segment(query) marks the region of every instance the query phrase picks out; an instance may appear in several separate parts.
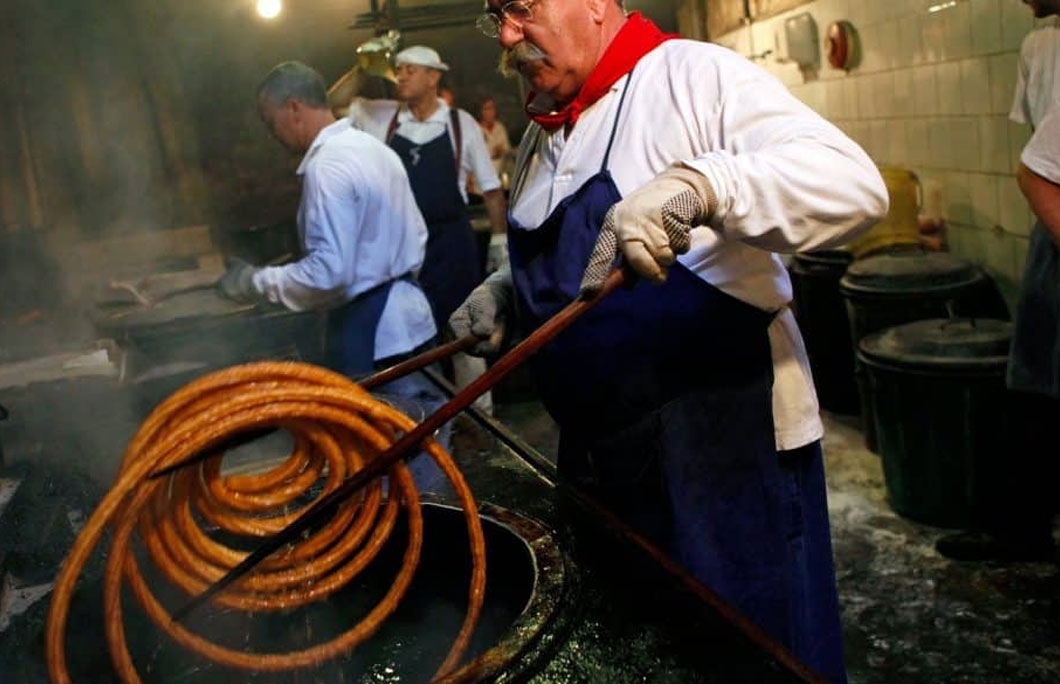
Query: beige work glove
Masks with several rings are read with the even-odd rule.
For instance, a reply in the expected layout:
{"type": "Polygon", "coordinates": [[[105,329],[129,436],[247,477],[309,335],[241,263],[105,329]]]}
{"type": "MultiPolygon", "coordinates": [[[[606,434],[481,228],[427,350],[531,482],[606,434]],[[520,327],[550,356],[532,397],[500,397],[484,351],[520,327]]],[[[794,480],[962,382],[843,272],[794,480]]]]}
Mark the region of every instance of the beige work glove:
{"type": "Polygon", "coordinates": [[[454,337],[458,339],[474,334],[481,339],[478,345],[467,353],[477,356],[490,355],[498,352],[503,342],[506,319],[514,301],[514,286],[509,266],[505,264],[474,289],[465,300],[451,315],[448,322],[454,337]]]}
{"type": "Polygon", "coordinates": [[[580,289],[583,296],[594,293],[602,287],[620,251],[628,267],[641,277],[659,285],[666,280],[668,267],[675,261],[677,255],[687,252],[691,244],[690,234],[693,227],[706,223],[717,207],[716,194],[704,174],[682,165],[674,165],[615,204],[608,212],[584,273],[580,289]]]}
{"type": "Polygon", "coordinates": [[[490,238],[485,266],[485,270],[487,274],[493,273],[507,264],[509,259],[508,250],[507,235],[503,233],[493,233],[490,238]]]}

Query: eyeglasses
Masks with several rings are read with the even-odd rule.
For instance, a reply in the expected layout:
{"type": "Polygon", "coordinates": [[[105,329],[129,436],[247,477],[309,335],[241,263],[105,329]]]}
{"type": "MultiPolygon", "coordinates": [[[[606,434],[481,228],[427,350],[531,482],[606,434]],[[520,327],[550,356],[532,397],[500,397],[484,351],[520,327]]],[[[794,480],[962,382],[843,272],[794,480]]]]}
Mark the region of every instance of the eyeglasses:
{"type": "Polygon", "coordinates": [[[510,0],[496,10],[490,10],[478,17],[475,25],[482,33],[491,38],[497,38],[505,21],[517,28],[522,29],[524,24],[532,19],[532,7],[538,0],[510,0]]]}

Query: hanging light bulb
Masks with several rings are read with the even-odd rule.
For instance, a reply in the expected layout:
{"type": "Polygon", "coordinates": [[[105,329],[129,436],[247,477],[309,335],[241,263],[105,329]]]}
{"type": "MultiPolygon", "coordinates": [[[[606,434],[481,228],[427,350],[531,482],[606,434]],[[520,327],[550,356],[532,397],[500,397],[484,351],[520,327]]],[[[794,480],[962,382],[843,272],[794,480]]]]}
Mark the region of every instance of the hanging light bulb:
{"type": "Polygon", "coordinates": [[[257,10],[260,16],[267,19],[272,19],[278,16],[282,9],[282,4],[281,0],[258,0],[257,5],[257,10]]]}

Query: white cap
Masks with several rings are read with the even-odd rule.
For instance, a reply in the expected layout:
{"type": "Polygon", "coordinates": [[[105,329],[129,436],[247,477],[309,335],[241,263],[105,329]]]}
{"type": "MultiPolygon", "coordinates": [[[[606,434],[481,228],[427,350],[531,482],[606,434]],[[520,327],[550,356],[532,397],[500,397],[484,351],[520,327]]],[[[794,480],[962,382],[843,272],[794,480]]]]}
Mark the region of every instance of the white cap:
{"type": "Polygon", "coordinates": [[[441,71],[449,71],[449,66],[441,61],[438,52],[431,48],[421,45],[417,45],[405,49],[398,53],[395,58],[395,65],[406,64],[414,64],[441,71]]]}

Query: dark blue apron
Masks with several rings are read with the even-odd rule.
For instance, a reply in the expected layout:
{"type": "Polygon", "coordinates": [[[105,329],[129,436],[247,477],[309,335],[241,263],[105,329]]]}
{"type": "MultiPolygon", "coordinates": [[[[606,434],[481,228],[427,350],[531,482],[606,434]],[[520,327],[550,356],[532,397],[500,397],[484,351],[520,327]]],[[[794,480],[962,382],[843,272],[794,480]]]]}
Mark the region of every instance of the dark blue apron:
{"type": "MultiPolygon", "coordinates": [[[[531,362],[545,406],[560,425],[559,469],[565,476],[593,493],[798,656],[834,681],[845,681],[819,445],[777,454],[772,413],[772,361],[767,329],[774,315],[729,296],[677,263],[661,287],[642,282],[609,296],[533,357],[531,362]]],[[[526,229],[509,216],[509,251],[521,321],[525,329],[534,329],[577,296],[581,278],[607,210],[621,198],[607,166],[625,95],[624,89],[600,171],[562,201],[537,229],[526,229]]]]}
{"type": "Polygon", "coordinates": [[[326,360],[330,368],[351,378],[373,371],[375,367],[374,360],[376,332],[391,289],[396,280],[414,281],[410,274],[397,279],[392,279],[375,286],[357,296],[349,302],[327,312],[326,360]]]}
{"type": "Polygon", "coordinates": [[[1008,371],[1008,384],[1013,389],[1060,399],[1060,250],[1040,221],[1032,230],[1013,335],[1012,349],[1008,371]]]}
{"type": "Polygon", "coordinates": [[[448,131],[424,145],[418,145],[398,134],[387,135],[387,142],[398,154],[404,163],[417,204],[427,224],[428,238],[424,263],[418,279],[430,303],[439,332],[446,330],[449,316],[482,280],[483,276],[476,243],[459,186],[459,177],[454,159],[452,140],[448,131]]]}

